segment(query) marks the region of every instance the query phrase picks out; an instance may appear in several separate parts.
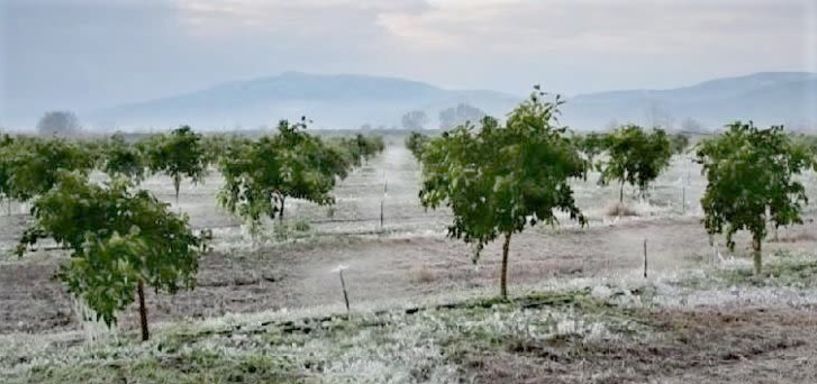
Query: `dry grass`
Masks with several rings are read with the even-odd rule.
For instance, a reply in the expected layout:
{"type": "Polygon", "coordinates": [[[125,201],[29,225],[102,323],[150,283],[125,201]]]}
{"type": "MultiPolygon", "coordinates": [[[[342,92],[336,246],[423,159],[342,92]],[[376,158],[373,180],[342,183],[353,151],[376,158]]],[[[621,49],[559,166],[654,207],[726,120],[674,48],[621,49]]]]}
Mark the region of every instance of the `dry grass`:
{"type": "Polygon", "coordinates": [[[436,279],[434,272],[431,269],[424,265],[414,268],[411,272],[411,280],[418,283],[423,284],[428,284],[434,282],[436,279]]]}
{"type": "Polygon", "coordinates": [[[625,217],[638,216],[638,213],[634,209],[623,203],[618,202],[613,205],[607,208],[606,212],[607,216],[612,217],[625,217]]]}

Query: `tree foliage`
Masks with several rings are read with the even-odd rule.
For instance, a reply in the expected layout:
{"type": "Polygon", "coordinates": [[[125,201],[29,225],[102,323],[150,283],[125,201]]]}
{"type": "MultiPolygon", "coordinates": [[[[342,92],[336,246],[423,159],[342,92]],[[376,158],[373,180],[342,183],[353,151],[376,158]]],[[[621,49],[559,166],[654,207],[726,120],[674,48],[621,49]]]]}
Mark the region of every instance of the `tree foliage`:
{"type": "Polygon", "coordinates": [[[139,183],[145,178],[147,167],[147,161],[144,154],[140,148],[136,145],[126,142],[122,134],[114,134],[110,139],[103,143],[100,149],[101,154],[99,168],[111,178],[120,177],[124,177],[135,183],[139,183]]]}
{"type": "Polygon", "coordinates": [[[573,137],[573,141],[578,149],[585,157],[588,163],[592,165],[600,154],[604,152],[606,144],[606,136],[602,133],[592,132],[584,135],[576,135],[573,137]]]}
{"type": "Polygon", "coordinates": [[[690,137],[682,133],[677,133],[669,136],[672,153],[677,155],[682,154],[686,151],[689,146],[690,142],[690,137]]]}
{"type": "Polygon", "coordinates": [[[172,179],[177,203],[179,196],[180,185],[183,178],[189,178],[194,184],[203,180],[207,173],[208,161],[208,154],[201,135],[195,132],[188,126],[183,126],[174,130],[170,134],[154,136],[142,144],[147,157],[148,168],[154,173],[163,173],[172,179]]]}
{"type": "Polygon", "coordinates": [[[0,155],[3,171],[6,179],[4,189],[7,197],[20,201],[28,201],[37,196],[46,193],[56,184],[58,175],[62,171],[76,171],[86,176],[94,167],[94,160],[92,154],[81,146],[62,139],[54,138],[43,139],[19,137],[15,139],[6,138],[0,150],[0,155]]]}
{"type": "Polygon", "coordinates": [[[222,159],[219,168],[225,179],[225,183],[219,195],[219,201],[226,209],[248,221],[255,234],[260,227],[261,221],[264,217],[283,219],[286,198],[297,198],[323,205],[334,204],[334,199],[330,194],[338,178],[345,177],[351,165],[349,155],[343,148],[354,153],[358,160],[372,151],[371,147],[383,146],[381,140],[372,144],[360,136],[351,141],[342,141],[342,147],[327,144],[318,137],[308,134],[306,120],[302,119],[299,123],[280,121],[277,133],[230,149],[229,154],[222,159]]]}
{"type": "Polygon", "coordinates": [[[493,117],[482,118],[479,131],[473,124],[468,123],[429,141],[424,148],[422,159],[423,178],[420,199],[425,207],[435,209],[444,205],[452,210],[455,219],[448,229],[448,235],[476,245],[475,261],[484,245],[500,236],[504,236],[503,256],[500,286],[500,295],[507,296],[507,263],[509,246],[512,235],[538,223],[557,224],[556,211],[566,212],[572,218],[584,224],[586,220],[575,203],[569,179],[583,177],[586,163],[566,135],[566,128],[558,126],[555,118],[562,101],[557,95],[555,102],[543,101],[544,94],[537,90],[530,98],[514,109],[503,126],[493,117]]]}
{"type": "Polygon", "coordinates": [[[612,181],[618,181],[620,188],[619,192],[620,202],[623,202],[623,188],[625,183],[638,188],[642,194],[646,194],[649,183],[656,179],[661,172],[668,167],[672,152],[671,143],[664,131],[660,129],[654,129],[650,134],[637,125],[630,124],[618,128],[606,136],[604,146],[608,157],[602,166],[602,172],[599,183],[605,185],[612,181]]]}
{"type": "Polygon", "coordinates": [[[51,111],[44,114],[37,123],[37,131],[40,135],[50,137],[52,136],[67,137],[73,136],[79,133],[80,129],[79,121],[77,117],[73,112],[67,111],[51,111]]]}
{"type": "Polygon", "coordinates": [[[785,134],[782,126],[773,126],[767,129],[758,129],[751,122],[745,123],[739,121],[727,126],[728,130],[717,137],[703,141],[697,148],[697,160],[703,167],[702,171],[708,182],[704,195],[701,201],[705,216],[704,222],[707,232],[713,235],[725,232],[728,248],[734,249],[733,235],[739,230],[747,230],[752,234],[755,270],[758,275],[761,271],[761,244],[767,233],[767,223],[771,223],[776,227],[802,223],[801,214],[803,204],[808,202],[803,184],[793,177],[808,169],[817,167],[814,154],[805,146],[797,143],[785,134]]]}
{"type": "Polygon", "coordinates": [[[418,132],[411,132],[405,141],[405,145],[418,161],[421,158],[424,148],[430,139],[428,136],[418,132]]]}
{"type": "MultiPolygon", "coordinates": [[[[143,284],[171,294],[182,288],[192,288],[195,282],[199,255],[203,245],[202,240],[191,232],[187,218],[170,212],[168,205],[159,201],[146,191],[130,192],[132,184],[124,178],[116,179],[106,186],[90,184],[82,174],[61,172],[57,185],[35,201],[32,211],[35,221],[25,232],[18,247],[18,254],[23,255],[28,248],[42,238],[51,238],[70,250],[70,260],[61,267],[58,275],[71,293],[81,299],[109,326],[115,323],[117,313],[133,302],[135,293],[143,295],[143,284]]],[[[147,338],[145,311],[143,306],[139,311],[143,316],[143,338],[147,338]]]]}

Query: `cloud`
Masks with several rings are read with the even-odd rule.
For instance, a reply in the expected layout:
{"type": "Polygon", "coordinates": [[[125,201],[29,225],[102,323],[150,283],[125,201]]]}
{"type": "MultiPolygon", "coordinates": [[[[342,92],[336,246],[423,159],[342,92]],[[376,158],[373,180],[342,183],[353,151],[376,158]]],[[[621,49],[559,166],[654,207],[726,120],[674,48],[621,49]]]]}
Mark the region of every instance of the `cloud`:
{"type": "Polygon", "coordinates": [[[774,42],[774,45],[799,44],[804,28],[801,16],[807,8],[808,0],[788,1],[651,1],[640,0],[623,2],[575,0],[539,1],[511,0],[471,0],[467,1],[432,1],[424,12],[386,11],[380,14],[377,22],[395,36],[416,49],[466,51],[477,45],[483,52],[506,53],[545,53],[560,52],[648,54],[673,53],[690,53],[717,47],[734,47],[740,49],[762,42],[774,42]]]}
{"type": "Polygon", "coordinates": [[[530,84],[540,82],[555,91],[574,93],[625,87],[656,87],[675,86],[714,77],[770,70],[817,70],[817,7],[813,0],[403,0],[28,0],[0,0],[0,118],[54,108],[84,109],[147,99],[203,88],[223,81],[272,75],[287,70],[330,73],[349,72],[407,77],[456,88],[490,88],[523,94],[530,84]]]}

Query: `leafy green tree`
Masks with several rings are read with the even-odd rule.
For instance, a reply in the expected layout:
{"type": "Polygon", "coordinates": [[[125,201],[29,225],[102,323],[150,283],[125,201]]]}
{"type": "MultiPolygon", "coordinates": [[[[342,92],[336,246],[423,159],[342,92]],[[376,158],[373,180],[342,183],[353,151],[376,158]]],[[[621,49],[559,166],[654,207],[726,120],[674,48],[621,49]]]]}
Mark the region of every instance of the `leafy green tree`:
{"type": "Polygon", "coordinates": [[[697,151],[697,160],[703,167],[702,171],[709,182],[701,202],[705,214],[704,223],[708,233],[712,235],[725,232],[728,248],[734,249],[733,235],[740,230],[748,230],[752,235],[752,244],[755,273],[760,274],[762,270],[762,242],[767,234],[767,223],[771,223],[776,227],[802,223],[801,214],[803,204],[808,202],[803,184],[793,177],[810,168],[817,169],[817,162],[814,155],[806,146],[798,144],[785,134],[782,126],[773,126],[767,129],[758,129],[751,123],[737,121],[727,126],[728,130],[720,136],[700,142],[697,151]]]}
{"type": "Polygon", "coordinates": [[[690,140],[688,136],[682,133],[677,133],[670,136],[670,138],[672,153],[680,155],[689,147],[690,140]]]}
{"type": "Polygon", "coordinates": [[[124,309],[138,297],[143,341],[149,338],[144,292],[145,285],[173,294],[180,289],[193,287],[198,266],[198,258],[203,248],[203,241],[191,232],[187,217],[171,213],[167,204],[159,201],[146,191],[130,192],[131,183],[120,177],[104,187],[89,183],[82,174],[62,172],[57,185],[36,200],[32,211],[35,221],[24,233],[17,250],[20,257],[41,238],[50,238],[70,250],[70,260],[60,268],[58,275],[72,294],[81,299],[109,326],[116,322],[116,314],[124,309]]]}
{"type": "Polygon", "coordinates": [[[592,165],[597,156],[604,152],[606,144],[606,135],[600,133],[592,132],[585,135],[576,135],[573,139],[580,152],[584,154],[587,161],[592,165]]]}
{"type": "Polygon", "coordinates": [[[114,134],[110,139],[102,145],[101,150],[100,169],[112,178],[119,177],[124,177],[136,183],[142,182],[146,174],[147,162],[144,155],[138,146],[126,142],[122,134],[114,134]]]}
{"type": "Polygon", "coordinates": [[[62,171],[76,171],[86,176],[94,167],[94,162],[92,154],[76,144],[68,142],[62,139],[55,139],[17,138],[2,148],[2,157],[7,176],[7,196],[21,202],[28,201],[35,197],[46,193],[56,184],[58,175],[62,171]]]}
{"type": "Polygon", "coordinates": [[[147,157],[149,170],[154,173],[162,173],[168,176],[173,180],[176,201],[178,205],[181,180],[186,177],[190,179],[195,184],[202,181],[207,173],[208,161],[207,151],[201,135],[195,132],[188,126],[183,126],[174,130],[168,135],[155,136],[143,144],[147,157]]]}
{"type": "Polygon", "coordinates": [[[645,194],[650,182],[654,181],[663,170],[669,166],[669,162],[672,155],[671,143],[664,131],[660,129],[656,129],[649,133],[637,125],[630,124],[619,128],[606,136],[605,148],[608,155],[605,163],[602,167],[602,172],[599,184],[605,185],[614,180],[618,181],[620,185],[619,202],[623,203],[623,190],[625,183],[638,188],[641,193],[645,194]]]}
{"type": "Polygon", "coordinates": [[[405,145],[418,161],[421,157],[425,146],[429,141],[430,139],[428,136],[418,132],[411,132],[405,141],[405,145]]]}
{"type": "Polygon", "coordinates": [[[0,137],[0,203],[2,203],[5,199],[9,205],[8,208],[8,213],[11,214],[11,186],[10,181],[12,169],[11,168],[11,161],[13,157],[14,142],[14,138],[6,134],[2,134],[0,137]]]}
{"type": "Polygon", "coordinates": [[[500,295],[507,297],[507,278],[508,256],[512,235],[540,222],[554,225],[558,222],[554,211],[563,211],[583,225],[587,222],[575,203],[569,179],[583,177],[586,163],[566,135],[566,128],[557,126],[556,116],[562,101],[557,95],[555,102],[545,102],[537,87],[531,97],[513,110],[504,126],[500,126],[496,119],[489,117],[482,118],[480,130],[468,123],[429,141],[423,150],[422,163],[423,180],[420,195],[422,204],[428,208],[449,207],[455,218],[448,230],[450,236],[476,245],[475,262],[484,245],[500,236],[504,236],[500,282],[500,295]]]}
{"type": "Polygon", "coordinates": [[[253,234],[257,232],[264,217],[283,219],[286,199],[291,197],[306,200],[322,205],[334,204],[334,199],[330,194],[338,178],[345,177],[350,165],[342,152],[333,146],[327,145],[319,138],[306,133],[306,120],[302,118],[300,122],[292,124],[287,121],[280,121],[277,135],[263,137],[259,140],[230,150],[229,155],[224,157],[219,165],[226,182],[219,194],[219,203],[229,211],[250,222],[253,234]]]}

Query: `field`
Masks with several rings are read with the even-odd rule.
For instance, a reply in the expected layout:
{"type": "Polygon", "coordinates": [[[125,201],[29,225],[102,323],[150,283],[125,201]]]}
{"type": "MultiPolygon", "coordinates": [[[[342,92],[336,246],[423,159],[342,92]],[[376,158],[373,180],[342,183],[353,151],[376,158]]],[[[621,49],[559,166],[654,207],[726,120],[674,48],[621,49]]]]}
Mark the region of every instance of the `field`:
{"type": "MultiPolygon", "coordinates": [[[[425,211],[418,202],[419,167],[399,138],[391,138],[385,151],[345,179],[335,191],[337,204],[330,208],[297,201],[288,202],[284,223],[268,223],[265,237],[253,242],[239,222],[215,204],[221,178],[214,172],[200,185],[183,184],[179,209],[189,215],[195,229],[213,228],[212,250],[201,260],[197,289],[172,296],[148,294],[149,317],[157,332],[150,342],[138,343],[135,334],[138,318],[135,307],[124,313],[114,333],[91,321],[81,321],[81,309],[53,276],[66,255],[47,244],[21,260],[10,254],[28,219],[24,207],[15,205],[0,216],[0,382],[90,383],[359,382],[573,383],[596,382],[724,383],[817,382],[817,234],[815,205],[806,206],[804,225],[781,229],[764,247],[766,273],[761,279],[750,276],[749,239],[741,233],[735,252],[729,252],[718,238],[713,246],[701,223],[699,200],[706,182],[688,157],[675,158],[671,168],[658,179],[647,202],[628,198],[632,215],[610,216],[608,212],[618,197],[617,186],[598,187],[594,173],[575,185],[578,203],[591,222],[584,229],[564,217],[558,227],[537,226],[512,239],[510,261],[511,300],[496,300],[500,244],[489,245],[476,265],[471,260],[471,248],[444,235],[451,216],[445,211],[425,211]],[[347,315],[336,268],[342,264],[352,310],[347,315]],[[649,271],[644,278],[645,240],[649,271]]],[[[142,184],[168,202],[174,201],[171,181],[155,176],[142,184]]],[[[815,174],[807,174],[809,200],[817,201],[815,174]]]]}

